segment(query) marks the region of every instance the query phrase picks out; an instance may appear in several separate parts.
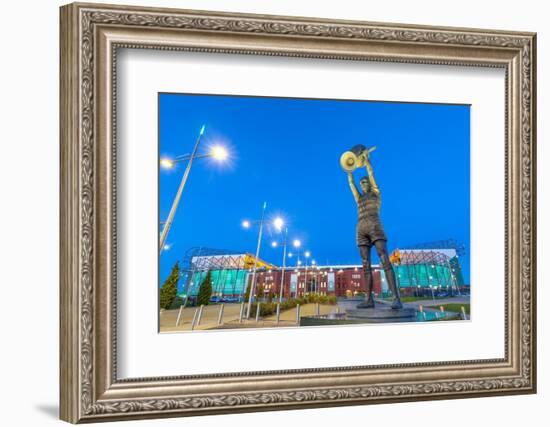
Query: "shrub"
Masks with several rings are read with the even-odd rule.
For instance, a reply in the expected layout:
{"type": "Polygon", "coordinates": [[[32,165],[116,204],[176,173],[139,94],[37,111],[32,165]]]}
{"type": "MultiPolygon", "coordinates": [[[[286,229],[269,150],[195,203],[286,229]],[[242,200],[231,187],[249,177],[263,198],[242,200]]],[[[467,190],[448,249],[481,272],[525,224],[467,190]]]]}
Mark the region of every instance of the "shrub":
{"type": "MultiPolygon", "coordinates": [[[[276,313],[276,304],[274,303],[269,303],[263,302],[265,303],[260,303],[260,317],[264,317],[272,315],[276,313]]],[[[251,315],[255,317],[257,311],[258,303],[254,302],[251,306],[251,315]]]]}

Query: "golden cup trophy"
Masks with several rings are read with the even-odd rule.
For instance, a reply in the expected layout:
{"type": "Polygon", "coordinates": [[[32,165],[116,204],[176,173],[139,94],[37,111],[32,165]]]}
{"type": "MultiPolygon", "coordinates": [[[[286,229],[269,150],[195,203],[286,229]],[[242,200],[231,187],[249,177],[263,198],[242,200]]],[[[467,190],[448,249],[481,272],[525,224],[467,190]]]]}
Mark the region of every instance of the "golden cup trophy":
{"type": "Polygon", "coordinates": [[[365,160],[369,153],[375,150],[376,148],[375,146],[370,148],[365,147],[364,145],[358,144],[351,148],[350,150],[343,153],[340,158],[340,164],[344,171],[348,172],[352,172],[357,168],[365,166],[365,160]]]}

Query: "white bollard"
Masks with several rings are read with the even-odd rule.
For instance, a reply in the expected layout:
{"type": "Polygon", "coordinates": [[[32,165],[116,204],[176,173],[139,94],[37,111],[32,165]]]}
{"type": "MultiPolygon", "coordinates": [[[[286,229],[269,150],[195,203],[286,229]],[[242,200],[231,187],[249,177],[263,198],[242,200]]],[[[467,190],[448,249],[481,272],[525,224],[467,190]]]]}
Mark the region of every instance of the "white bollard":
{"type": "Polygon", "coordinates": [[[256,323],[258,323],[260,315],[260,307],[261,303],[259,302],[257,303],[256,316],[256,320],[255,318],[256,323]]]}
{"type": "Polygon", "coordinates": [[[180,321],[182,313],[184,307],[182,304],[179,309],[178,314],[176,321],[176,326],[179,326],[180,321]]]}
{"type": "Polygon", "coordinates": [[[197,317],[196,326],[199,326],[200,324],[203,312],[204,305],[201,305],[199,308],[198,316],[197,317]]]}
{"type": "Polygon", "coordinates": [[[297,304],[296,307],[296,324],[299,324],[300,322],[300,304],[297,304]]]}
{"type": "Polygon", "coordinates": [[[223,302],[220,306],[218,317],[217,324],[220,325],[223,323],[224,307],[224,306],[223,302]]]}
{"type": "Polygon", "coordinates": [[[195,310],[191,324],[191,330],[195,330],[194,329],[196,325],[196,322],[199,310],[197,307],[195,310]]]}
{"type": "Polygon", "coordinates": [[[317,302],[315,307],[316,315],[320,315],[320,304],[318,303],[317,302]]]}
{"type": "Polygon", "coordinates": [[[280,321],[280,305],[278,302],[276,312],[276,324],[278,325],[280,321]]]}
{"type": "Polygon", "coordinates": [[[240,307],[239,318],[239,323],[242,323],[243,319],[244,311],[244,307],[245,303],[243,302],[242,302],[240,307]]]}

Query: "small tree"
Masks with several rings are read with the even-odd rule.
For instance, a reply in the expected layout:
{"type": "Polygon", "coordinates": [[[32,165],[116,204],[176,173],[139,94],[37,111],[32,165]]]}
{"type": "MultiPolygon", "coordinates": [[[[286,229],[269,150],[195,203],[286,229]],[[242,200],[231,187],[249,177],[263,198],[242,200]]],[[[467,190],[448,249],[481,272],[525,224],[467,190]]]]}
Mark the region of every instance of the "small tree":
{"type": "Polygon", "coordinates": [[[169,276],[165,281],[163,285],[160,290],[160,309],[168,309],[177,296],[177,291],[178,283],[180,276],[179,262],[176,262],[173,267],[171,272],[169,276]]]}
{"type": "Polygon", "coordinates": [[[212,272],[208,271],[200,286],[197,297],[197,305],[207,305],[209,304],[212,293],[211,273],[212,272]]]}

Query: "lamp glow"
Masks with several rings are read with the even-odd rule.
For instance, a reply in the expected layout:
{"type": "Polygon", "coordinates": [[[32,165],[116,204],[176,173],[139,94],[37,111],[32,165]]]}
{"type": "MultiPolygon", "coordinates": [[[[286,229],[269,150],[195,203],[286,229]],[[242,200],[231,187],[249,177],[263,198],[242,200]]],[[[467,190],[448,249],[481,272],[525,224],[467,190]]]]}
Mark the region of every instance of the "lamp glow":
{"type": "Polygon", "coordinates": [[[250,228],[250,221],[246,220],[245,220],[243,221],[242,222],[242,227],[245,228],[250,228]]]}
{"type": "Polygon", "coordinates": [[[271,246],[275,248],[276,247],[278,246],[277,242],[275,241],[274,240],[271,244],[271,246]]]}
{"type": "Polygon", "coordinates": [[[217,145],[212,147],[211,151],[211,155],[215,160],[222,161],[226,160],[228,156],[228,152],[227,151],[223,146],[217,145]]]}
{"type": "Polygon", "coordinates": [[[160,161],[160,166],[165,169],[170,169],[174,167],[174,161],[168,158],[162,158],[160,161]]]}
{"type": "Polygon", "coordinates": [[[305,252],[305,257],[308,258],[311,256],[311,253],[308,251],[305,252]]]}
{"type": "Polygon", "coordinates": [[[302,245],[301,244],[300,240],[296,239],[293,242],[293,246],[297,248],[298,248],[302,245]]]}
{"type": "Polygon", "coordinates": [[[282,218],[280,217],[278,217],[274,219],[273,224],[279,231],[281,230],[284,224],[284,222],[282,218]]]}

